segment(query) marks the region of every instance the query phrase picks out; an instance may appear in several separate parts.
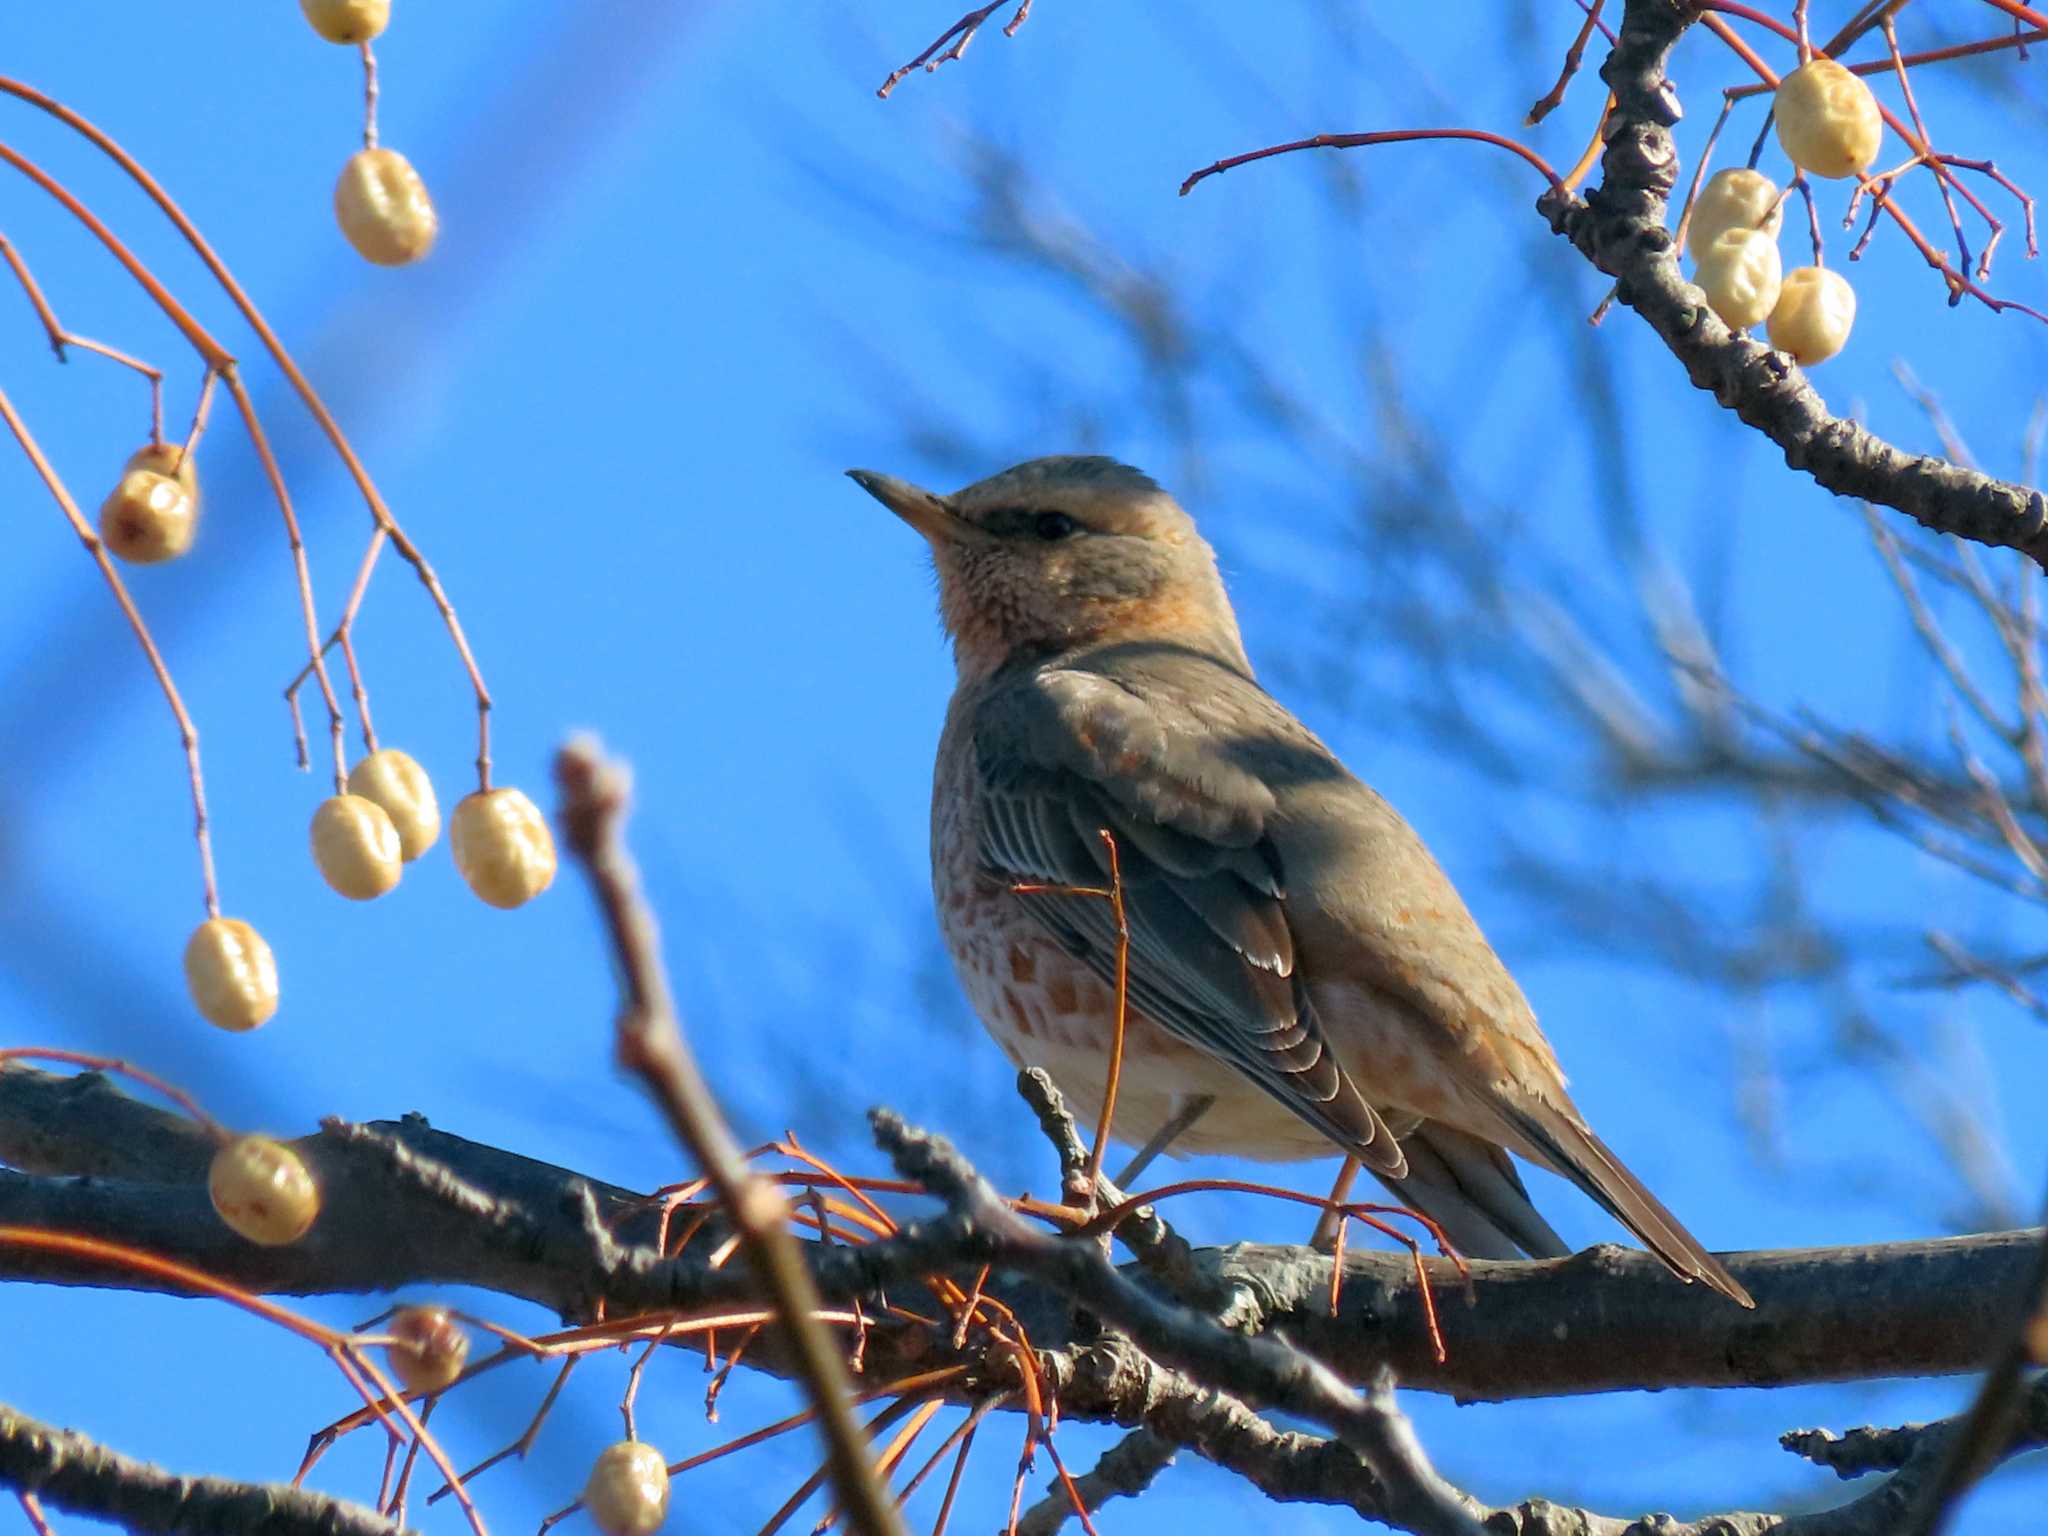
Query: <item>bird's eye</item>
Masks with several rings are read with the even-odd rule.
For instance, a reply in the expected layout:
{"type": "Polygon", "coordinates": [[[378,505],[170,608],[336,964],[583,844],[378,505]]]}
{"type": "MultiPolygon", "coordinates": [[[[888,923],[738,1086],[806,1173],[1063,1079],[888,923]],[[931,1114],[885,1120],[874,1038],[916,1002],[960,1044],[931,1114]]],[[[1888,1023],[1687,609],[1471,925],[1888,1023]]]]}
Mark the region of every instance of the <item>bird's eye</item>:
{"type": "Polygon", "coordinates": [[[1036,513],[1032,526],[1037,537],[1044,541],[1051,542],[1066,538],[1077,530],[1078,525],[1073,518],[1064,513],[1053,511],[1036,513]]]}

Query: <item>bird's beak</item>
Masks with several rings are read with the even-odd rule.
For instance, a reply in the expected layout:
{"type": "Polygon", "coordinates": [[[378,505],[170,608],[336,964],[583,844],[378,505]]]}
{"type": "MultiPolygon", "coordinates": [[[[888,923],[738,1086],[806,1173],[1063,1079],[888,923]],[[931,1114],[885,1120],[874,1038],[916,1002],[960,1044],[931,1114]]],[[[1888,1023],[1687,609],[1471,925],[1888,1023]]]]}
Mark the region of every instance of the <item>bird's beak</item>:
{"type": "Polygon", "coordinates": [[[990,542],[990,535],[954,513],[945,498],[895,477],[860,469],[845,471],[849,477],[933,544],[974,544],[990,542]]]}

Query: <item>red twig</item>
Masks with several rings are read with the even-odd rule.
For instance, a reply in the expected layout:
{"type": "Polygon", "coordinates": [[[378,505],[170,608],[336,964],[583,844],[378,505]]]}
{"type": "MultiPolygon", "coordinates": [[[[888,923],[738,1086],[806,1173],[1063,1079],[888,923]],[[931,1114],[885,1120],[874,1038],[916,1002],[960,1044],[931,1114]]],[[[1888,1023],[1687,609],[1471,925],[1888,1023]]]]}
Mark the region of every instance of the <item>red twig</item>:
{"type": "MultiPolygon", "coordinates": [[[[339,704],[319,657],[318,627],[304,547],[289,495],[249,396],[240,383],[235,358],[185,309],[127,246],[71,192],[33,162],[1,143],[0,157],[51,195],[112,254],[196,349],[210,370],[225,378],[280,506],[294,560],[307,642],[330,714],[338,788],[345,774],[339,704]]],[[[26,90],[0,77],[0,90],[26,90]]]]}
{"type": "MultiPolygon", "coordinates": [[[[1892,15],[1888,13],[1881,18],[1880,24],[1908,113],[1922,148],[1922,161],[1933,169],[1938,189],[1951,222],[1958,250],[1959,266],[1969,268],[1970,255],[1952,189],[1955,178],[1938,163],[1933,154],[1931,135],[1926,128],[1912,88],[1910,73],[1903,60],[1892,15]]],[[[1990,253],[1999,236],[1994,220],[1994,232],[1979,271],[1979,277],[1988,276],[1990,253]]]]}
{"type": "Polygon", "coordinates": [[[126,353],[65,329],[13,243],[0,235],[0,254],[15,274],[46,332],[51,347],[60,362],[68,361],[65,350],[67,346],[74,346],[94,353],[141,373],[148,382],[151,395],[151,443],[162,442],[162,371],[126,353]]]}
{"type": "MultiPolygon", "coordinates": [[[[409,564],[428,591],[469,680],[478,711],[478,771],[480,788],[490,788],[490,745],[489,714],[493,703],[455,611],[431,565],[396,521],[339,424],[259,310],[184,211],[138,161],[87,118],[23,82],[0,76],[0,93],[10,94],[44,111],[85,137],[119,166],[164,212],[255,332],[341,458],[370,511],[374,523],[409,564]]],[[[195,337],[194,344],[227,374],[233,361],[223,353],[217,361],[195,337]]],[[[169,298],[153,290],[152,295],[162,306],[169,298]]],[[[318,647],[317,630],[309,639],[318,647]]]]}
{"type": "Polygon", "coordinates": [[[1179,187],[1182,197],[1204,179],[1248,163],[1296,151],[1319,148],[1342,149],[1392,143],[1458,139],[1487,143],[1513,152],[1534,167],[1555,189],[1564,190],[1563,180],[1539,154],[1516,141],[1490,131],[1450,128],[1438,129],[1393,130],[1347,134],[1322,134],[1306,139],[1271,146],[1218,161],[1190,175],[1179,187]]]}
{"type": "Polygon", "coordinates": [[[35,1536],[55,1536],[39,1500],[35,1494],[26,1490],[17,1490],[16,1497],[35,1536]]]}
{"type": "Polygon", "coordinates": [[[1087,1165],[1087,1177],[1091,1207],[1097,1199],[1101,1171],[1119,1091],[1126,1039],[1130,949],[1130,939],[1117,841],[1107,828],[1098,830],[1109,859],[1111,879],[1108,896],[1117,935],[1114,1026],[1102,1107],[1087,1165]]]}
{"type": "MultiPolygon", "coordinates": [[[[2018,49],[2024,58],[2026,44],[2048,40],[2048,30],[2013,34],[1905,55],[1903,61],[1909,69],[1925,64],[1941,63],[2008,49],[2018,49]]],[[[1894,67],[1889,58],[1844,65],[1850,73],[1867,77],[1889,72],[1894,67]]],[[[1729,99],[1739,101],[1762,94],[1775,88],[1761,83],[1730,88],[1724,93],[1729,99]]],[[[1840,44],[1831,44],[1824,52],[1833,56],[1840,44]]]]}
{"type": "Polygon", "coordinates": [[[1593,32],[1600,24],[1600,16],[1606,0],[1593,0],[1585,9],[1585,20],[1567,50],[1558,79],[1549,92],[1532,105],[1525,119],[1526,126],[1536,126],[1563,102],[1569,84],[1581,67],[1584,53],[1593,32]]]}
{"type": "MultiPolygon", "coordinates": [[[[1890,216],[1929,266],[1943,277],[1952,307],[1967,294],[1995,312],[2016,311],[2048,325],[2048,314],[2016,301],[1996,297],[1950,265],[1888,193],[1887,177],[1858,173],[1859,188],[1872,196],[1872,228],[1879,213],[1890,216]]],[[[1732,48],[1773,89],[1779,81],[1776,75],[1714,12],[1739,16],[1771,31],[1787,41],[1797,43],[1796,33],[1779,21],[1733,0],[1700,0],[1705,8],[1700,21],[1732,48]]],[[[1913,163],[1925,161],[1938,177],[1946,173],[1929,146],[1889,109],[1878,104],[1884,121],[1913,151],[1916,159],[1893,174],[1900,174],[1913,163]]],[[[2010,0],[1986,0],[1991,3],[2038,25],[2034,13],[2010,0]]],[[[1850,253],[1850,260],[1858,259],[1871,234],[1867,231],[1850,253]]]]}
{"type": "Polygon", "coordinates": [[[13,1047],[0,1050],[0,1067],[10,1060],[47,1060],[85,1067],[90,1070],[125,1076],[152,1089],[177,1105],[195,1120],[206,1134],[219,1144],[231,1140],[231,1134],[205,1111],[192,1096],[160,1077],[121,1059],[56,1048],[36,1047],[13,1047]]]}
{"type": "Polygon", "coordinates": [[[199,750],[198,735],[169,670],[133,600],[92,525],[88,523],[6,394],[0,391],[0,414],[104,577],[141,648],[174,716],[185,758],[195,819],[194,828],[202,869],[204,908],[209,918],[219,916],[220,911],[199,750]]]}

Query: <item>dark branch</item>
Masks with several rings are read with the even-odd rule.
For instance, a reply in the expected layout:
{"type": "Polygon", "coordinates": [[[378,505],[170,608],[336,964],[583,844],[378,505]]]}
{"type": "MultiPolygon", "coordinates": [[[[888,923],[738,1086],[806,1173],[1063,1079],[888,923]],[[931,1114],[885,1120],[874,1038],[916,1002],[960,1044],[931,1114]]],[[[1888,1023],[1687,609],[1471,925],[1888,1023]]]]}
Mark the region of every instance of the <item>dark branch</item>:
{"type": "MultiPolygon", "coordinates": [[[[1717,1306],[1667,1275],[1647,1254],[1606,1246],[1548,1263],[1473,1263],[1469,1289],[1446,1262],[1431,1262],[1448,1360],[1438,1364],[1430,1347],[1417,1282],[1407,1256],[1357,1249],[1348,1255],[1339,1315],[1328,1315],[1329,1259],[1301,1248],[1253,1245],[1184,1250],[1169,1272],[1172,1293],[1214,1312],[1219,1298],[1239,1297],[1252,1325],[1280,1331],[1354,1382],[1390,1365],[1408,1387],[1486,1399],[1685,1386],[1747,1386],[1975,1371],[1988,1365],[2008,1338],[2041,1235],[2021,1231],[1909,1243],[1736,1255],[1727,1262],[1760,1302],[1755,1314],[1717,1306]]],[[[586,1321],[602,1299],[610,1315],[762,1298],[744,1268],[710,1269],[695,1252],[665,1261],[651,1250],[657,1215],[631,1192],[433,1129],[417,1116],[360,1130],[340,1123],[295,1144],[324,1190],[321,1220],[301,1243],[277,1249],[247,1245],[216,1220],[204,1190],[204,1158],[181,1168],[179,1118],[127,1097],[112,1086],[17,1066],[0,1069],[0,1162],[15,1163],[33,1146],[47,1178],[0,1172],[0,1222],[78,1232],[165,1254],[257,1292],[304,1295],[382,1291],[408,1285],[476,1285],[586,1321]],[[73,1168],[99,1166],[130,1141],[175,1149],[160,1179],[63,1178],[73,1168]],[[482,1205],[449,1203],[430,1180],[393,1177],[393,1143],[482,1197],[482,1205]]],[[[822,1294],[838,1302],[923,1273],[973,1271],[988,1255],[985,1239],[959,1218],[940,1214],[883,1243],[804,1247],[822,1294]]],[[[0,1278],[161,1289],[161,1281],[0,1246],[0,1278]]],[[[1045,1349],[1072,1342],[1064,1305],[1041,1286],[1006,1289],[1045,1349]]]]}
{"type": "MultiPolygon", "coordinates": [[[[1114,1498],[1136,1496],[1148,1490],[1159,1474],[1173,1462],[1180,1446],[1145,1426],[1132,1430],[1098,1460],[1093,1468],[1073,1481],[1084,1508],[1092,1514],[1114,1498]]],[[[1074,1514],[1074,1505],[1064,1485],[1056,1479],[1048,1488],[1046,1496],[1022,1516],[1017,1525],[1018,1536],[1055,1536],[1074,1514]]]]}
{"type": "Polygon", "coordinates": [[[284,1484],[236,1482],[221,1478],[180,1476],[106,1448],[73,1431],[42,1424],[0,1403],[0,1486],[32,1494],[57,1509],[118,1524],[132,1531],[171,1533],[204,1531],[224,1536],[397,1536],[401,1528],[361,1505],[284,1484]]]}
{"type": "Polygon", "coordinates": [[[1380,1482],[1387,1520],[1412,1531],[1480,1536],[1466,1499],[1437,1476],[1394,1401],[1384,1372],[1363,1392],[1349,1388],[1325,1365],[1278,1340],[1228,1331],[1199,1313],[1161,1301],[1116,1270],[1092,1240],[1051,1236],[1012,1211],[944,1139],[913,1129],[890,1111],[876,1110],[870,1116],[877,1140],[903,1176],[922,1185],[993,1240],[999,1261],[1046,1283],[1127,1334],[1146,1355],[1162,1365],[1321,1424],[1364,1460],[1380,1482]]]}

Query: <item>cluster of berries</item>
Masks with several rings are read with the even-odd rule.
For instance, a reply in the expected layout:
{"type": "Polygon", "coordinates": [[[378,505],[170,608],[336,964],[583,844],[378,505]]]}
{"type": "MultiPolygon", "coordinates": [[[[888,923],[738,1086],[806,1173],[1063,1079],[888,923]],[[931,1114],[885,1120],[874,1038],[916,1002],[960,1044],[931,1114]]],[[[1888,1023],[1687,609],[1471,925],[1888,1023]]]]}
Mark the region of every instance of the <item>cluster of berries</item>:
{"type": "MultiPolygon", "coordinates": [[[[345,792],[325,800],[315,812],[310,833],[315,864],[330,887],[353,900],[371,900],[396,887],[404,864],[421,857],[440,836],[440,810],[430,781],[419,763],[403,751],[386,749],[371,752],[350,771],[345,792]]],[[[549,887],[557,862],[547,823],[533,802],[517,789],[499,788],[472,793],[454,807],[449,838],[458,870],[479,898],[502,909],[520,906],[549,887]]],[[[158,564],[186,555],[194,543],[201,508],[197,466],[188,447],[154,440],[131,455],[99,514],[99,533],[109,552],[132,565],[158,564]]],[[[336,188],[336,210],[343,231],[361,255],[381,264],[404,264],[425,255],[437,230],[432,205],[413,167],[394,151],[370,147],[350,159],[336,188]]],[[[237,918],[210,917],[190,936],[183,959],[189,989],[203,1017],[228,1030],[247,1031],[269,1020],[278,1004],[277,967],[269,946],[251,925],[237,918]]],[[[300,0],[307,19],[321,37],[338,44],[365,46],[389,24],[390,0],[300,0]]]]}
{"type": "MultiPolygon", "coordinates": [[[[314,864],[330,888],[349,899],[369,901],[396,887],[404,864],[419,858],[439,839],[440,811],[430,780],[418,762],[402,750],[385,747],[360,760],[348,774],[346,792],[328,798],[316,809],[310,829],[314,864]]],[[[506,910],[523,905],[551,885],[558,861],[546,819],[528,796],[513,787],[472,792],[456,805],[450,824],[450,843],[458,871],[478,898],[506,910]]],[[[183,957],[188,988],[202,1016],[222,1028],[241,1033],[259,1026],[274,1014],[280,994],[273,951],[251,924],[238,918],[210,917],[192,933],[183,957]]]]}
{"type": "MultiPolygon", "coordinates": [[[[1717,316],[1738,332],[1765,322],[1771,345],[1809,367],[1841,352],[1855,320],[1856,296],[1846,277],[1816,264],[1783,271],[1778,245],[1785,191],[1752,168],[1717,172],[1703,188],[1690,215],[1690,243],[1697,260],[1695,278],[1717,316]]],[[[1775,93],[1774,112],[1778,142],[1800,172],[1839,180],[1866,171],[1876,159],[1884,127],[1876,100],[1863,80],[1832,60],[1817,57],[1785,76],[1775,93]]]]}

